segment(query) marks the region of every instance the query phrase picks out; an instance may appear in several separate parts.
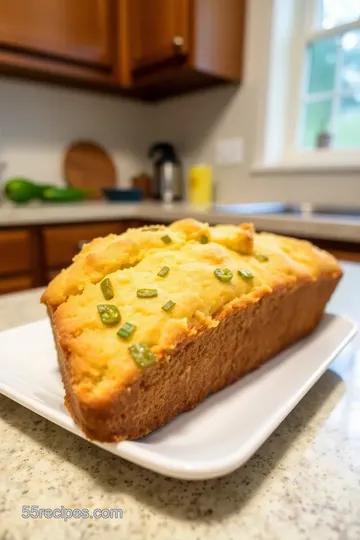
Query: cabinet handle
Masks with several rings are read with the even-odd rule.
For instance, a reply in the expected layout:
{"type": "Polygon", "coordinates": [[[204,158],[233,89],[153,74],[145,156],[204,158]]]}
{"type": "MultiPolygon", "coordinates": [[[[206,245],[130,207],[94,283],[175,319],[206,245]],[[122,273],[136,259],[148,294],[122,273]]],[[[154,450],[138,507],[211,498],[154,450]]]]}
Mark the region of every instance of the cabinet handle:
{"type": "Polygon", "coordinates": [[[78,243],[78,250],[81,251],[84,246],[84,245],[88,243],[88,240],[80,240],[78,243]]]}
{"type": "Polygon", "coordinates": [[[184,38],[181,36],[174,36],[173,39],[173,46],[177,49],[179,50],[180,49],[184,46],[184,38]]]}

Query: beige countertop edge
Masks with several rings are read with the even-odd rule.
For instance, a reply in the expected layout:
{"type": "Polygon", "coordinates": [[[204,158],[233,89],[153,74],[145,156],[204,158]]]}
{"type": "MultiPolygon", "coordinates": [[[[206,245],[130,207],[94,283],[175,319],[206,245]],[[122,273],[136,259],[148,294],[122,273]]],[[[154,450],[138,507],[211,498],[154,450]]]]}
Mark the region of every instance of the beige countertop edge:
{"type": "Polygon", "coordinates": [[[171,221],[187,217],[191,217],[211,223],[238,223],[252,221],[258,230],[267,230],[279,233],[290,234],[307,237],[352,242],[360,242],[360,220],[329,216],[316,216],[310,213],[306,213],[298,215],[254,214],[246,214],[227,212],[213,208],[207,210],[197,208],[185,203],[176,203],[169,205],[154,202],[135,204],[122,204],[97,202],[66,205],[41,205],[15,206],[6,203],[0,206],[0,227],[35,226],[33,225],[102,221],[110,221],[130,219],[156,222],[171,221]]]}

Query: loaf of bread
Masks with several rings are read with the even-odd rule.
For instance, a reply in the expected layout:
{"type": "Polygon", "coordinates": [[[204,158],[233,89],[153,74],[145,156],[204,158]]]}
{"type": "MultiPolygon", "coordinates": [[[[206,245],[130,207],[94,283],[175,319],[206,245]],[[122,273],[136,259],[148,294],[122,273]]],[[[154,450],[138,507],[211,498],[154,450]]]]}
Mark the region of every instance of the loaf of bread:
{"type": "Polygon", "coordinates": [[[123,234],[96,239],[83,247],[70,266],[59,274],[49,285],[42,297],[51,318],[66,395],[65,402],[70,414],[88,437],[100,441],[115,441],[138,438],[165,424],[181,412],[194,407],[210,394],[229,385],[314,329],[321,318],[326,304],[343,273],[334,257],[305,241],[264,233],[256,234],[250,224],[215,226],[189,219],[175,222],[169,226],[152,226],[129,230],[123,234]]]}

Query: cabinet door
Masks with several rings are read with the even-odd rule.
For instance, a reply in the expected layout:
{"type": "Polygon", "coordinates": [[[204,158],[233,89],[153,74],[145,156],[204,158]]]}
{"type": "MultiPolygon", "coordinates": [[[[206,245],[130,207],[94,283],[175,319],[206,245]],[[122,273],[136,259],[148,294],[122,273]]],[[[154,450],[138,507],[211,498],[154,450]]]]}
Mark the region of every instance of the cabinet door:
{"type": "Polygon", "coordinates": [[[13,276],[11,277],[0,277],[0,295],[30,289],[33,287],[33,284],[31,276],[13,276]]]}
{"type": "Polygon", "coordinates": [[[84,224],[64,225],[44,227],[43,232],[46,265],[48,269],[57,270],[70,264],[73,258],[80,250],[84,244],[98,237],[106,236],[110,234],[120,234],[128,228],[127,222],[119,222],[117,223],[100,223],[84,224]]]}
{"type": "Polygon", "coordinates": [[[0,47],[8,50],[29,53],[33,55],[59,58],[82,64],[93,64],[103,67],[110,66],[112,59],[111,32],[114,4],[114,0],[0,0],[0,47]]]}
{"type": "Polygon", "coordinates": [[[138,69],[145,68],[164,63],[178,56],[183,56],[187,54],[189,48],[190,12],[190,0],[131,0],[130,5],[130,12],[132,24],[132,57],[133,69],[138,69]]]}
{"type": "Polygon", "coordinates": [[[0,232],[0,275],[12,274],[30,272],[32,269],[32,264],[31,241],[30,234],[24,230],[5,230],[0,232]]]}

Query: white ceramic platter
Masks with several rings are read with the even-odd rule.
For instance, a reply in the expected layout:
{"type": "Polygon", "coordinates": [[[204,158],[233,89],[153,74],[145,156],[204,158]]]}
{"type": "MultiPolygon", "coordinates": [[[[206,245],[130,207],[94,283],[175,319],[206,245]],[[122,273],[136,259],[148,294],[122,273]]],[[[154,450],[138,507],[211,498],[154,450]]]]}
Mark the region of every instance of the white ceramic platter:
{"type": "MultiPolygon", "coordinates": [[[[183,479],[206,479],[224,475],[238,468],[252,456],[326,370],[333,359],[356,333],[356,326],[347,319],[334,315],[326,314],[316,331],[312,335],[280,354],[261,368],[229,387],[207,399],[193,410],[182,414],[163,428],[138,441],[106,444],[95,444],[125,459],[162,474],[183,479]]],[[[0,333],[0,392],[31,410],[75,434],[84,437],[67,412],[63,404],[63,388],[57,363],[56,353],[49,322],[43,320],[0,333]]]]}

